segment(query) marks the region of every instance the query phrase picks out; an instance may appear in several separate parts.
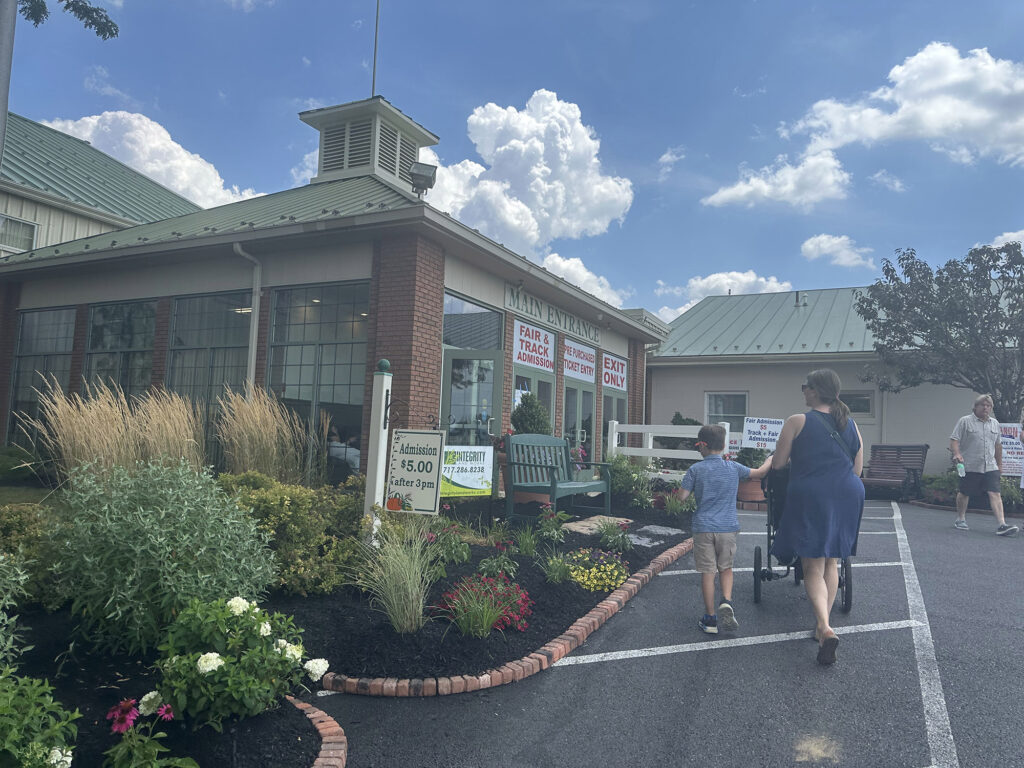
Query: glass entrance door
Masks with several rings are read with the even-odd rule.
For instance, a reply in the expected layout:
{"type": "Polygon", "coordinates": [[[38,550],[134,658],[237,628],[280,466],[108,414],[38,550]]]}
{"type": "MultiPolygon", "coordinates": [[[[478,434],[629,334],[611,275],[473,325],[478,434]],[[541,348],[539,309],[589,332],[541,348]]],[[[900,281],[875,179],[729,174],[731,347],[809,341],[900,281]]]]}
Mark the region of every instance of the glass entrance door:
{"type": "Polygon", "coordinates": [[[563,417],[563,437],[569,438],[571,447],[583,446],[587,460],[592,461],[594,441],[600,438],[594,433],[595,417],[595,388],[584,384],[569,383],[568,378],[564,388],[563,417]]]}
{"type": "Polygon", "coordinates": [[[490,446],[502,423],[502,353],[498,351],[477,351],[449,349],[444,352],[441,429],[447,429],[446,443],[450,445],[471,446],[490,446]]]}

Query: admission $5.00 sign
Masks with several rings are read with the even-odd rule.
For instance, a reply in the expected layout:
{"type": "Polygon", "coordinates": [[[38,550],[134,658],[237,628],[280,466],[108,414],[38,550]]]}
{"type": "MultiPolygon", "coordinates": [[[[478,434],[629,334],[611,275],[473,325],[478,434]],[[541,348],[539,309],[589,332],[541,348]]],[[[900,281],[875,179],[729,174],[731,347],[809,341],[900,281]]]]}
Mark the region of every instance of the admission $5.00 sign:
{"type": "Polygon", "coordinates": [[[439,430],[393,430],[387,488],[385,496],[385,509],[392,511],[404,511],[425,514],[437,514],[439,510],[440,488],[440,479],[443,460],[444,432],[439,430]]]}

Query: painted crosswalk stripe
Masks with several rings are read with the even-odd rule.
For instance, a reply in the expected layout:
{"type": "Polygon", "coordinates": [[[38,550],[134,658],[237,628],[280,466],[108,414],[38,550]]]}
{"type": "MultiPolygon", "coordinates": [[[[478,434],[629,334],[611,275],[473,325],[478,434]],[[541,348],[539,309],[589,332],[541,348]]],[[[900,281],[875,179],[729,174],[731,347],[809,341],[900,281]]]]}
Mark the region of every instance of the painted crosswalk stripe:
{"type": "MultiPolygon", "coordinates": [[[[807,639],[813,637],[813,631],[805,631],[734,638],[613,652],[567,656],[555,663],[553,667],[642,658],[683,653],[750,646],[807,639]]],[[[839,635],[913,628],[919,627],[919,622],[912,620],[898,621],[840,627],[833,627],[839,635]]]]}

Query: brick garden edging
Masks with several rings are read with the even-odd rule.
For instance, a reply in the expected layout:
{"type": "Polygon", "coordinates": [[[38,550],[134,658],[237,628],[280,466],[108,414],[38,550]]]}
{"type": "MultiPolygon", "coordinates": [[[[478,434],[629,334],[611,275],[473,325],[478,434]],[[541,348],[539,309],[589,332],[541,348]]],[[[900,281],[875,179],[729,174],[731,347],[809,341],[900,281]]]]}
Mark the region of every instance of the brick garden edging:
{"type": "Polygon", "coordinates": [[[412,697],[441,696],[479,690],[519,681],[546,669],[583,644],[587,638],[617,612],[646,584],[666,567],[692,550],[693,542],[691,538],[670,548],[652,560],[648,566],[640,569],[584,616],[572,624],[564,633],[531,654],[475,676],[468,675],[420,679],[376,678],[358,678],[327,672],[320,683],[327,690],[361,695],[391,697],[412,697]]]}
{"type": "Polygon", "coordinates": [[[318,708],[308,703],[296,699],[290,696],[286,696],[287,700],[306,715],[312,722],[321,738],[321,748],[318,756],[314,762],[312,768],[345,768],[347,760],[347,739],[341,726],[330,716],[318,708]]]}

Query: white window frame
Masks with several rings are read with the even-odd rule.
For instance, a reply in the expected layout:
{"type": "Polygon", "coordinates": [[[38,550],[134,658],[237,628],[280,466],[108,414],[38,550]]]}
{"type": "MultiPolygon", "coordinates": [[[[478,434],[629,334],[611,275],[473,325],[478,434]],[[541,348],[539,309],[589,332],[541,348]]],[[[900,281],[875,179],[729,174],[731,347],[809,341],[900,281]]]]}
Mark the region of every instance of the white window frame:
{"type": "Polygon", "coordinates": [[[848,398],[855,396],[862,397],[867,397],[869,404],[869,410],[866,412],[857,412],[851,411],[851,415],[855,418],[872,419],[876,418],[876,399],[874,390],[844,390],[840,395],[840,399],[849,404],[848,398]]]}
{"type": "Polygon", "coordinates": [[[38,235],[39,225],[35,222],[18,218],[7,214],[0,213],[0,220],[9,220],[30,226],[32,230],[32,242],[28,249],[20,249],[2,242],[0,242],[0,254],[10,254],[21,253],[27,250],[34,250],[38,235]]]}
{"type": "MultiPolygon", "coordinates": [[[[726,390],[722,391],[706,391],[704,394],[704,424],[717,423],[724,420],[721,416],[734,416],[739,414],[718,414],[714,417],[711,416],[710,405],[710,398],[714,396],[720,396],[724,395],[733,396],[740,396],[744,397],[744,413],[740,416],[745,419],[749,415],[749,391],[735,391],[726,390]]],[[[740,430],[742,435],[742,424],[740,430]]]]}

